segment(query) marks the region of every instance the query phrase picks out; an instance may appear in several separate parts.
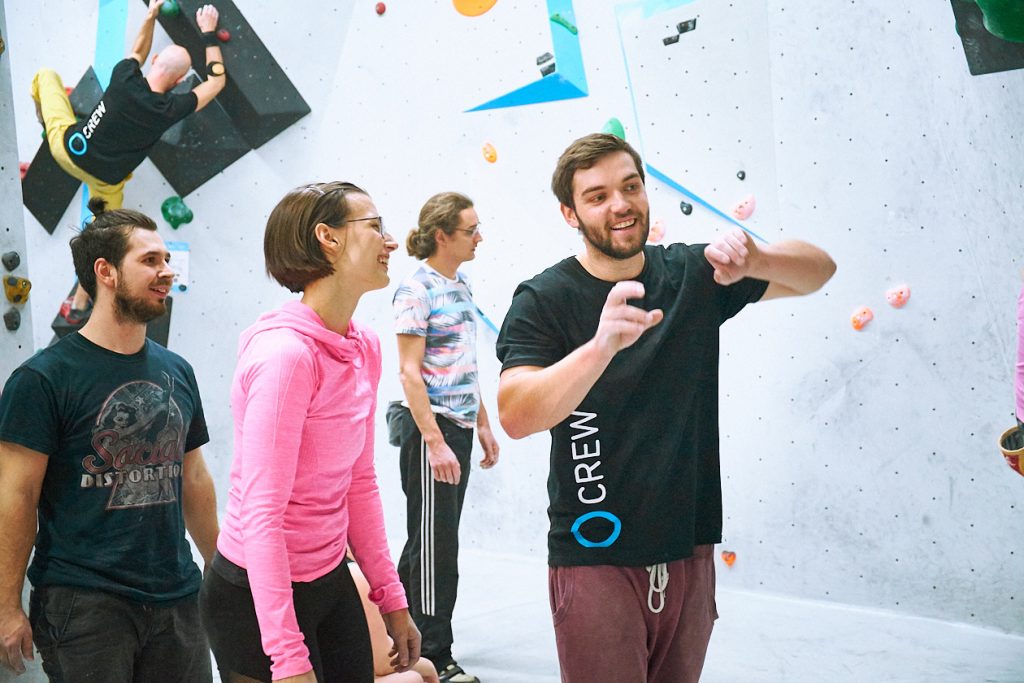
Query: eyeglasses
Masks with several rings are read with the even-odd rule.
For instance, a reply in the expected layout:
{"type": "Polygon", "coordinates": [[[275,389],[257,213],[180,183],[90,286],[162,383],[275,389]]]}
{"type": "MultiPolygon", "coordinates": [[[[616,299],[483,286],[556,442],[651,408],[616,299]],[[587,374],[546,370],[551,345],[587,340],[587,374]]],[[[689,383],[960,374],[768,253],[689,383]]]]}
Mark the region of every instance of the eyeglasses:
{"type": "Polygon", "coordinates": [[[479,223],[476,227],[472,228],[455,228],[453,230],[468,233],[473,239],[481,234],[479,223]]]}
{"type": "Polygon", "coordinates": [[[385,230],[383,218],[379,216],[375,216],[353,219],[347,220],[342,222],[343,224],[347,223],[363,221],[378,221],[377,225],[371,225],[379,234],[383,239],[385,236],[386,230],[385,230]]]}

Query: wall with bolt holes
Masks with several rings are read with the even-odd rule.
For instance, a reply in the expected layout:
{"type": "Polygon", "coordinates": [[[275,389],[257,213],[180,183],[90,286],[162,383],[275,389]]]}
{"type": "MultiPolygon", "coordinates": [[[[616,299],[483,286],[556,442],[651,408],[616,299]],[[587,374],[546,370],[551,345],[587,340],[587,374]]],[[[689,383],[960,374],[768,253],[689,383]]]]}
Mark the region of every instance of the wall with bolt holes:
{"type": "MultiPolygon", "coordinates": [[[[576,19],[589,97],[469,113],[469,109],[540,78],[536,57],[552,50],[552,25],[543,2],[501,2],[477,19],[461,16],[449,2],[392,2],[380,16],[372,3],[291,3],[285,18],[279,4],[263,0],[237,4],[310,105],[313,113],[187,197],[196,221],[163,235],[191,244],[190,289],[176,295],[171,345],[196,366],[214,436],[206,450],[223,502],[231,453],[228,396],[238,332],[288,295],[264,277],[261,242],[264,219],[278,197],[298,183],[337,178],[354,180],[371,192],[392,233],[403,239],[428,194],[459,189],[476,199],[485,238],[476,261],[466,265],[482,309],[499,324],[517,283],[579,248],[579,238],[563,224],[547,184],[556,158],[569,141],[617,117],[651,164],[677,184],[725,213],[751,193],[758,206],[746,224],[770,241],[804,237],[833,253],[840,270],[825,290],[809,298],[755,305],[724,327],[721,386],[725,548],[737,556],[731,568],[719,563],[720,585],[875,607],[1024,633],[1024,481],[1001,460],[995,439],[1012,421],[1013,314],[1022,264],[1024,71],[970,77],[949,4],[920,3],[910,10],[877,0],[813,4],[781,0],[695,1],[646,17],[607,0],[576,2],[576,19]],[[886,289],[907,282],[912,297],[901,310],[886,304],[886,289]],[[849,318],[860,305],[872,308],[875,318],[858,332],[849,318]],[[676,24],[697,18],[696,29],[680,34],[676,24]],[[481,153],[486,142],[497,152],[492,164],[481,153]]],[[[463,545],[531,556],[545,554],[547,436],[502,440],[502,462],[493,470],[472,472],[462,535],[463,545]]],[[[96,3],[60,3],[58,26],[56,0],[8,6],[9,42],[20,159],[30,159],[40,140],[27,90],[32,71],[45,62],[75,79],[91,61],[96,3]]],[[[27,215],[37,345],[49,340],[47,325],[72,279],[66,228],[49,236],[27,215]]],[[[668,241],[704,242],[730,225],[665,181],[649,179],[652,218],[661,220],[668,241]]],[[[388,291],[367,294],[357,314],[380,333],[386,360],[380,402],[400,397],[388,291]]],[[[397,545],[403,539],[404,517],[395,450],[386,445],[381,424],[377,460],[389,531],[397,545]]],[[[148,161],[128,186],[127,203],[155,215],[170,189],[148,161]]],[[[483,397],[494,415],[497,372],[492,333],[481,325],[483,397]]],[[[392,260],[394,282],[416,268],[414,260],[400,252],[392,260]]],[[[131,2],[128,42],[141,18],[142,3],[131,2]]],[[[79,222],[77,199],[63,223],[79,222]]],[[[230,77],[231,43],[224,48],[230,77]]]]}

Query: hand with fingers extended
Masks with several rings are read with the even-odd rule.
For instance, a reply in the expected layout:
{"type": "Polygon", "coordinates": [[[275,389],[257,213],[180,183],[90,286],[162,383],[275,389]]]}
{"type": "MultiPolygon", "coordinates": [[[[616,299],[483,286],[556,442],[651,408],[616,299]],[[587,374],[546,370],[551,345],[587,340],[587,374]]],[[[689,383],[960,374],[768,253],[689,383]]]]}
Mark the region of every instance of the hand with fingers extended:
{"type": "Polygon", "coordinates": [[[18,674],[24,673],[26,669],[23,660],[33,660],[32,635],[30,624],[24,612],[20,607],[6,607],[0,610],[0,639],[2,639],[2,649],[0,649],[0,666],[7,668],[18,674]]]}
{"type": "Polygon", "coordinates": [[[421,636],[409,613],[408,609],[401,609],[391,612],[382,614],[387,631],[393,641],[393,645],[389,653],[390,657],[390,663],[398,673],[406,671],[416,663],[420,656],[421,636]]]}
{"type": "Polygon", "coordinates": [[[440,482],[455,485],[459,483],[461,476],[461,467],[455,454],[443,439],[438,439],[427,444],[429,460],[434,479],[440,482]]]}
{"type": "Polygon", "coordinates": [[[648,311],[627,302],[631,299],[642,299],[646,293],[642,283],[634,281],[623,281],[617,283],[608,294],[605,304],[602,310],[597,332],[594,338],[596,345],[604,351],[614,354],[634,344],[642,334],[662,321],[664,313],[659,309],[648,311]]]}
{"type": "Polygon", "coordinates": [[[218,11],[213,5],[207,4],[198,9],[196,15],[196,21],[198,26],[203,33],[207,33],[216,30],[219,17],[218,11]]]}
{"type": "Polygon", "coordinates": [[[735,229],[719,237],[707,245],[704,251],[705,257],[714,269],[714,278],[717,283],[723,285],[730,285],[748,276],[760,256],[760,252],[750,235],[741,229],[735,229]]]}

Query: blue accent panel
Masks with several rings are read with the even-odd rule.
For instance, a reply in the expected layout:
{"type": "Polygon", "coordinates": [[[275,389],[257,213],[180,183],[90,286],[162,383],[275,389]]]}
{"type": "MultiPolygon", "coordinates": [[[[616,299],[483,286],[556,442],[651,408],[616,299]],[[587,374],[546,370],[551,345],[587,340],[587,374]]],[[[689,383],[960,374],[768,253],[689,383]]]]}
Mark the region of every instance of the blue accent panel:
{"type": "MultiPolygon", "coordinates": [[[[556,67],[555,72],[504,95],[467,110],[469,112],[518,106],[585,97],[589,95],[578,34],[574,34],[562,26],[549,21],[551,26],[553,49],[556,67]]],[[[572,0],[547,0],[548,15],[559,14],[571,23],[576,23],[572,0]]]]}
{"type": "Polygon", "coordinates": [[[109,84],[110,74],[113,68],[127,53],[125,46],[125,35],[127,27],[128,11],[128,0],[100,0],[95,57],[93,63],[94,69],[101,86],[105,90],[109,84]]]}

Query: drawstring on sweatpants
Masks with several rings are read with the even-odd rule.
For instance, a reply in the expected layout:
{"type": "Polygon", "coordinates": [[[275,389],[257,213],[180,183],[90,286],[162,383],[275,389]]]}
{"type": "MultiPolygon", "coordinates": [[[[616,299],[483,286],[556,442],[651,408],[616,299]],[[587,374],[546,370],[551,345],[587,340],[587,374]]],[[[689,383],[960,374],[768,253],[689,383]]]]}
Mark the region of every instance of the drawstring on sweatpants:
{"type": "Polygon", "coordinates": [[[650,581],[648,599],[648,607],[653,614],[657,614],[661,612],[665,605],[665,593],[667,586],[669,577],[666,562],[645,567],[649,571],[650,581]],[[654,607],[654,595],[659,595],[659,605],[654,607]]]}

